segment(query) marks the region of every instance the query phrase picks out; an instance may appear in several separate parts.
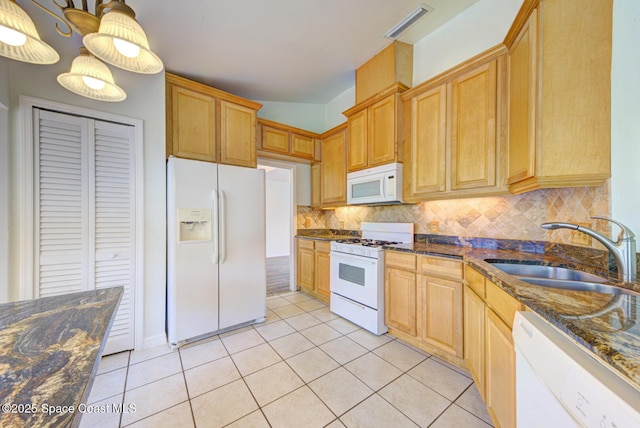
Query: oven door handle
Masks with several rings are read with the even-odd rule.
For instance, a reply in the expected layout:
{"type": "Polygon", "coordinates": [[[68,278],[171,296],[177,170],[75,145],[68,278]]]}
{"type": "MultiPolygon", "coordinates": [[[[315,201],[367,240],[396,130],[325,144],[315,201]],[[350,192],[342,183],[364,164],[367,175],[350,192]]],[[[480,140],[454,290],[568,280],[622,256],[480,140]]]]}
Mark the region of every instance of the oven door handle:
{"type": "Polygon", "coordinates": [[[363,256],[359,256],[336,252],[330,252],[330,256],[334,256],[336,260],[350,260],[356,262],[360,264],[375,265],[378,261],[378,259],[370,259],[363,256]]]}

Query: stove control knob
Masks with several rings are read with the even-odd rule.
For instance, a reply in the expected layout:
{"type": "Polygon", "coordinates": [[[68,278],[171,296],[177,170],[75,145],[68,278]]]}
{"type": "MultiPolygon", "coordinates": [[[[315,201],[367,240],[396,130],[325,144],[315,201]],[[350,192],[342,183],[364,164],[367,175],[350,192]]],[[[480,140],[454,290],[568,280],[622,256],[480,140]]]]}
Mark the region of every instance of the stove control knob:
{"type": "Polygon", "coordinates": [[[353,249],[349,249],[349,252],[352,253],[353,253],[353,249]]]}
{"type": "Polygon", "coordinates": [[[365,256],[371,256],[371,252],[370,251],[366,251],[365,256]]]}

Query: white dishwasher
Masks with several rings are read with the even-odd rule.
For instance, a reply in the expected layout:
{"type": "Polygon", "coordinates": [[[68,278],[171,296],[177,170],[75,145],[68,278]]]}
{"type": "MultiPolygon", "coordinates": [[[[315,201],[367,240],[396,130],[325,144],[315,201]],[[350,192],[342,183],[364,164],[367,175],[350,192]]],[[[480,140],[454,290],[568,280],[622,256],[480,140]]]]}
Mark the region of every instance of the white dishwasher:
{"type": "Polygon", "coordinates": [[[513,333],[516,356],[516,404],[518,428],[528,428],[609,427],[613,428],[640,427],[640,390],[635,388],[603,363],[598,361],[585,350],[554,326],[533,312],[518,312],[514,320],[513,333]]]}

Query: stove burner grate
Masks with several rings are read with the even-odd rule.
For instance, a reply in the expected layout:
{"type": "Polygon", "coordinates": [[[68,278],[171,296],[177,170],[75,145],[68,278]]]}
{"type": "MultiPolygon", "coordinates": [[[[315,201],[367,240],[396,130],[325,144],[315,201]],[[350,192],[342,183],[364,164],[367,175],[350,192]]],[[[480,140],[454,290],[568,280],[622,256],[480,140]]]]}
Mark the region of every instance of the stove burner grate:
{"type": "Polygon", "coordinates": [[[380,247],[386,245],[393,245],[401,243],[399,242],[391,241],[375,240],[369,239],[355,238],[353,239],[345,239],[337,240],[336,243],[350,244],[359,245],[367,247],[380,247]]]}

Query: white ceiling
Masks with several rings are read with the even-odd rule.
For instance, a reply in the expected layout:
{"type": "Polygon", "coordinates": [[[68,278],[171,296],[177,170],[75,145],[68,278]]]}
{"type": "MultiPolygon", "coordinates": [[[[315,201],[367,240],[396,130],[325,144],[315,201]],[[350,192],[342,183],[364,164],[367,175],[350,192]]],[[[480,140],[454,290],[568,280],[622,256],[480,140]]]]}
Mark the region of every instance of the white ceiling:
{"type": "MultiPolygon", "coordinates": [[[[399,40],[413,44],[480,0],[190,0],[186,1],[152,0],[127,0],[148,36],[152,50],[160,56],[167,70],[253,100],[325,104],[355,84],[355,69],[392,42],[383,35],[422,3],[433,9],[400,36],[399,40]]],[[[82,45],[81,36],[74,34],[70,40],[56,34],[54,28],[57,21],[28,0],[18,0],[18,4],[25,9],[35,22],[41,37],[61,53],[74,58],[82,45]]],[[[53,0],[37,0],[42,5],[61,15],[53,0]]],[[[95,0],[88,0],[89,10],[93,13],[95,0]]],[[[81,8],[82,0],[74,0],[76,7],[81,8]]],[[[70,66],[65,59],[64,70],[70,66]]]]}
{"type": "MultiPolygon", "coordinates": [[[[164,61],[166,70],[206,83],[221,89],[253,100],[314,103],[325,104],[355,84],[355,69],[390,43],[383,35],[424,1],[417,0],[206,0],[172,1],[131,0],[127,3],[136,11],[137,19],[146,31],[152,48],[164,61]]],[[[412,44],[479,0],[424,0],[432,9],[398,39],[412,44]]],[[[44,4],[52,0],[41,0],[44,4]]]]}

